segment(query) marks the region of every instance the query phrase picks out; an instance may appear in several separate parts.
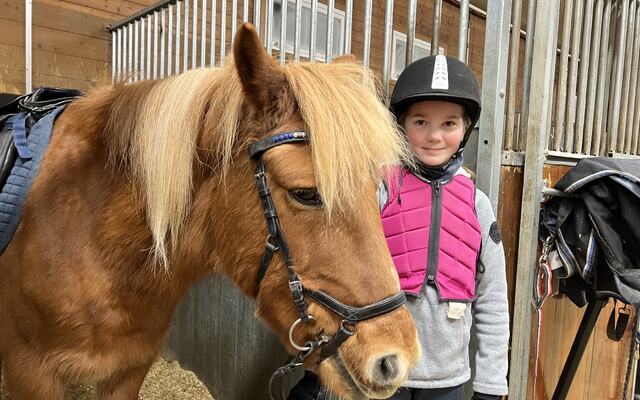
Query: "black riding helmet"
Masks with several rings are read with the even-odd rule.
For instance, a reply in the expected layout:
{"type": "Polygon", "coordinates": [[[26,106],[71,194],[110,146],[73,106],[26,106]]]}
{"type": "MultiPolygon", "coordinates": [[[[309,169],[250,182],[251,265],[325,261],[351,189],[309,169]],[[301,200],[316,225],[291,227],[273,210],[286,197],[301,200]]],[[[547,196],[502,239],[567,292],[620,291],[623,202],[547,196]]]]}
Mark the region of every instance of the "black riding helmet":
{"type": "Polygon", "coordinates": [[[466,130],[457,154],[461,153],[480,116],[481,106],[481,96],[479,86],[473,73],[467,65],[457,59],[442,55],[436,55],[423,58],[416,61],[407,66],[398,78],[390,102],[390,109],[398,120],[403,113],[412,103],[425,100],[440,100],[453,102],[463,106],[471,123],[466,130]]]}

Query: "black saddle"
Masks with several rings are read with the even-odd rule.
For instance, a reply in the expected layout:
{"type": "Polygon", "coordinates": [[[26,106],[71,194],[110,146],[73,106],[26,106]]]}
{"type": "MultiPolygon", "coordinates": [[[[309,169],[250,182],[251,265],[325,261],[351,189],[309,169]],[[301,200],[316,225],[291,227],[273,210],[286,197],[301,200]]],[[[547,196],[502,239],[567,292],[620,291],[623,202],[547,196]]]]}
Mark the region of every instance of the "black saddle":
{"type": "Polygon", "coordinates": [[[28,113],[29,117],[27,122],[32,125],[45,115],[59,106],[70,102],[79,97],[85,95],[81,91],[73,89],[64,89],[58,88],[40,87],[33,92],[16,98],[12,101],[4,106],[0,107],[0,188],[5,184],[18,155],[18,152],[14,144],[13,132],[13,128],[12,124],[6,122],[13,116],[20,113],[28,113]]]}

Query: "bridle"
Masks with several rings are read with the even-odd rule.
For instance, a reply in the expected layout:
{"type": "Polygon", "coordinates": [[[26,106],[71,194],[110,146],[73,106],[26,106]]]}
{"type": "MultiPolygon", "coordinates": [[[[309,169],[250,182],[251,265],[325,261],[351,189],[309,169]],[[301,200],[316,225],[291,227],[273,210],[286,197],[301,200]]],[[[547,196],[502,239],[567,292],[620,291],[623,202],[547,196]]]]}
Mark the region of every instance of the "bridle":
{"type": "Polygon", "coordinates": [[[403,305],[406,301],[405,293],[401,292],[371,304],[361,307],[353,307],[345,304],[320,290],[311,290],[304,287],[294,268],[294,264],[287,245],[267,182],[264,163],[261,158],[264,153],[272,148],[283,144],[306,143],[308,140],[306,131],[290,131],[267,137],[256,142],[250,146],[250,157],[256,161],[257,165],[256,181],[258,194],[261,200],[268,229],[268,235],[266,240],[265,249],[260,262],[256,282],[256,290],[260,291],[260,285],[275,253],[279,250],[286,265],[288,277],[288,283],[293,302],[297,310],[299,318],[292,324],[289,330],[289,340],[291,345],[300,352],[290,362],[276,370],[270,379],[269,388],[270,394],[273,399],[272,389],[273,379],[291,372],[296,368],[302,366],[305,360],[316,350],[320,351],[318,363],[336,354],[339,348],[347,339],[355,334],[357,323],[388,313],[403,305]],[[331,337],[323,333],[316,338],[306,342],[304,346],[298,345],[293,339],[293,333],[299,324],[311,322],[315,318],[308,313],[305,296],[315,301],[342,318],[339,329],[331,337]]]}

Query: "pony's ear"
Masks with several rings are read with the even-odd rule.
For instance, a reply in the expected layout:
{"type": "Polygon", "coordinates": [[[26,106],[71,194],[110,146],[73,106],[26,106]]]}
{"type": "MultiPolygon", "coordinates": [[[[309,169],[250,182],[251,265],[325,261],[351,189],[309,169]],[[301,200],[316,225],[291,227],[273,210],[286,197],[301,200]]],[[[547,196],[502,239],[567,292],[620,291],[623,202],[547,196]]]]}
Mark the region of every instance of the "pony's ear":
{"type": "Polygon", "coordinates": [[[276,96],[276,91],[278,87],[282,87],[285,79],[274,60],[267,54],[252,24],[250,23],[244,23],[238,30],[234,39],[233,54],[236,68],[241,81],[244,92],[250,103],[258,109],[263,109],[273,102],[276,96]]]}
{"type": "Polygon", "coordinates": [[[356,63],[357,61],[357,57],[352,54],[345,54],[338,56],[331,62],[334,63],[356,63]]]}

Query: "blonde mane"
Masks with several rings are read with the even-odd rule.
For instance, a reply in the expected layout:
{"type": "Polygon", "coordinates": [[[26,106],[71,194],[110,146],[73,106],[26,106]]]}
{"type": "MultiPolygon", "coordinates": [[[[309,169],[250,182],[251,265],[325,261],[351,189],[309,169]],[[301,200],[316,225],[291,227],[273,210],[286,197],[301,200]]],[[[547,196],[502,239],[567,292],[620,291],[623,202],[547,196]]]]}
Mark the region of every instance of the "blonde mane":
{"type": "MultiPolygon", "coordinates": [[[[197,158],[196,145],[203,126],[214,127],[214,131],[206,131],[199,142],[216,155],[215,173],[225,175],[228,171],[237,143],[237,128],[243,113],[244,95],[232,59],[221,68],[192,70],[157,82],[148,92],[135,125],[137,133],[129,148],[129,160],[145,194],[148,223],[153,236],[155,258],[167,268],[168,264],[167,240],[175,245],[191,205],[193,165],[197,158]]],[[[328,214],[353,206],[360,188],[375,181],[380,175],[381,167],[410,159],[410,153],[390,113],[377,97],[374,79],[363,67],[354,63],[300,63],[288,65],[282,68],[309,132],[318,189],[328,214]]]]}
{"type": "Polygon", "coordinates": [[[396,121],[377,95],[374,77],[359,64],[351,62],[338,62],[330,64],[310,63],[289,64],[283,70],[291,87],[310,135],[312,153],[318,190],[324,202],[326,211],[330,214],[335,210],[346,209],[355,205],[361,188],[379,180],[382,167],[396,164],[401,161],[410,162],[411,153],[406,141],[398,130],[396,121]]]}

